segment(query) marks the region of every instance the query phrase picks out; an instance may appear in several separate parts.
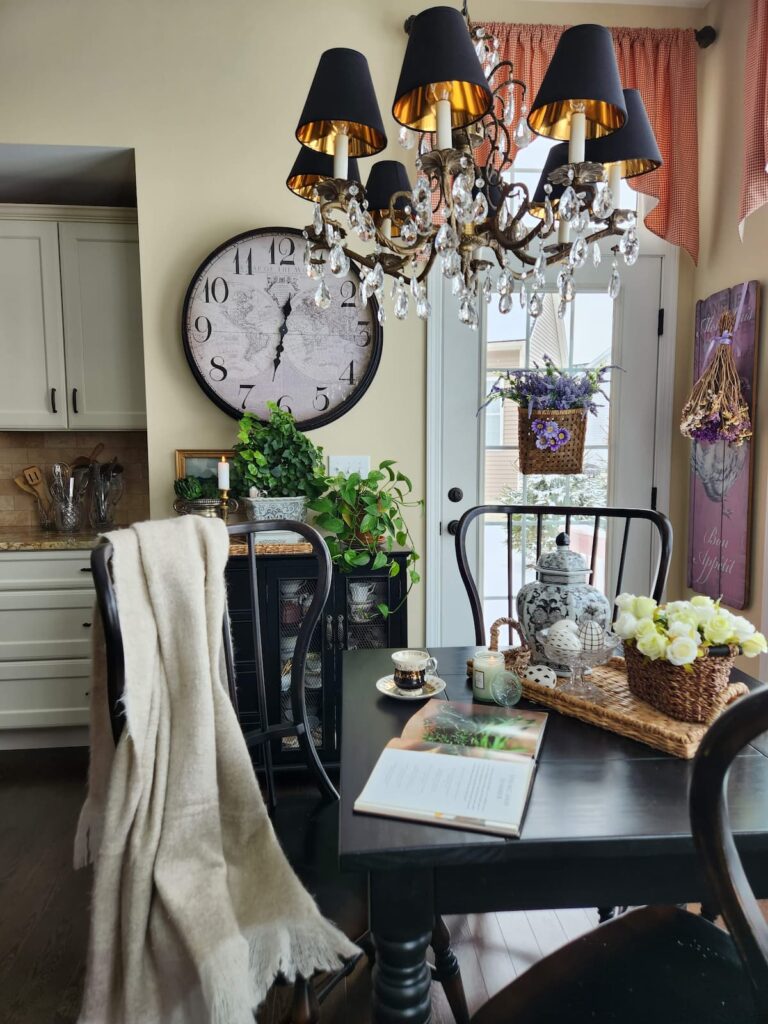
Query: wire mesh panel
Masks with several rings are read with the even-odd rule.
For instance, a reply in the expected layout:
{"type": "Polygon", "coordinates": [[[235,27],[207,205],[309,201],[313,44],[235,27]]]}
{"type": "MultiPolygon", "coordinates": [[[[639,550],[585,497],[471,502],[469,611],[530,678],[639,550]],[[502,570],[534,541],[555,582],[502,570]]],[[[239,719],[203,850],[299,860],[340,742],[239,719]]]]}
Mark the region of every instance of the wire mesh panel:
{"type": "Polygon", "coordinates": [[[378,607],[388,601],[388,581],[386,577],[370,577],[356,576],[344,580],[346,595],[347,621],[346,648],[350,650],[357,649],[374,649],[388,646],[388,630],[386,622],[378,607]]]}
{"type": "MultiPolygon", "coordinates": [[[[293,722],[290,690],[294,651],[300,627],[314,595],[316,580],[307,578],[279,579],[279,634],[280,656],[280,715],[283,722],[293,722]]],[[[315,745],[319,748],[323,746],[323,714],[324,682],[320,631],[316,629],[312,637],[305,667],[305,694],[308,720],[315,745]]],[[[298,750],[298,741],[295,736],[282,738],[282,750],[298,750]]]]}

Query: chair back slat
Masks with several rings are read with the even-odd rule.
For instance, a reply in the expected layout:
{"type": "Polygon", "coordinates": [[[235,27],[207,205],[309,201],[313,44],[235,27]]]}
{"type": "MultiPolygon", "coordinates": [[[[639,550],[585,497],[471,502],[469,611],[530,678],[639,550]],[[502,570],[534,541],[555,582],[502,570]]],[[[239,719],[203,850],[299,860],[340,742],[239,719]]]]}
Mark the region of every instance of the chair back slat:
{"type": "MultiPolygon", "coordinates": [[[[506,603],[510,617],[515,617],[514,558],[515,554],[513,527],[516,521],[522,524],[522,535],[525,542],[527,524],[532,516],[536,523],[536,558],[541,557],[545,520],[563,522],[566,532],[570,533],[576,519],[579,525],[591,523],[590,567],[593,585],[598,559],[601,527],[604,520],[623,522],[623,530],[615,589],[611,589],[607,579],[605,589],[610,599],[620,592],[625,577],[631,524],[637,520],[648,522],[655,531],[659,550],[656,574],[651,586],[651,594],[657,601],[661,599],[668,575],[672,548],[672,527],[666,516],[656,510],[628,508],[525,505],[481,505],[467,510],[460,519],[455,538],[457,559],[460,574],[469,598],[477,644],[486,643],[486,631],[481,597],[470,564],[467,552],[467,539],[469,527],[479,516],[503,516],[507,526],[507,548],[506,571],[508,590],[506,603]]],[[[637,533],[638,541],[643,542],[645,531],[637,533]]]]}

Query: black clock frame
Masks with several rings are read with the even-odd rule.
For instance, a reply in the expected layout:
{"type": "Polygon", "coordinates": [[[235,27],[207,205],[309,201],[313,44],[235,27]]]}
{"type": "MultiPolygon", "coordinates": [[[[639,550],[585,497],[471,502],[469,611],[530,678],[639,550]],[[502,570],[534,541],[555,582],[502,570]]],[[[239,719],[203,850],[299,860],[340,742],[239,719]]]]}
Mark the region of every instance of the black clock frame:
{"type": "MultiPolygon", "coordinates": [[[[277,233],[291,235],[301,242],[306,240],[303,232],[291,227],[264,227],[245,231],[226,240],[208,254],[195,271],[186,292],[181,313],[181,331],[184,354],[197,383],[210,400],[229,416],[239,420],[244,414],[242,410],[232,406],[213,389],[201,371],[193,355],[187,328],[187,314],[199,281],[211,263],[227,248],[253,238],[277,233]]],[[[371,343],[373,348],[369,364],[352,394],[331,411],[322,413],[310,419],[296,422],[298,428],[305,431],[319,428],[332,422],[344,415],[361,399],[370,386],[379,367],[383,344],[383,330],[378,318],[378,302],[372,295],[367,303],[372,313],[371,343]]],[[[350,269],[354,271],[359,282],[363,279],[356,263],[350,260],[350,269]]]]}

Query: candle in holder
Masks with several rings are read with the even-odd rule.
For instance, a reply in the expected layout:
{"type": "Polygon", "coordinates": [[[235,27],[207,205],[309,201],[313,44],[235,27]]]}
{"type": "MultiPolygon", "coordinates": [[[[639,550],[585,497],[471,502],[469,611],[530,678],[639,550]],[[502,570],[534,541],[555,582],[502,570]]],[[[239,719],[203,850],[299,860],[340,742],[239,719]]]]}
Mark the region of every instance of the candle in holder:
{"type": "Polygon", "coordinates": [[[217,465],[218,483],[218,490],[229,490],[230,486],[230,467],[228,462],[223,455],[217,465]]]}

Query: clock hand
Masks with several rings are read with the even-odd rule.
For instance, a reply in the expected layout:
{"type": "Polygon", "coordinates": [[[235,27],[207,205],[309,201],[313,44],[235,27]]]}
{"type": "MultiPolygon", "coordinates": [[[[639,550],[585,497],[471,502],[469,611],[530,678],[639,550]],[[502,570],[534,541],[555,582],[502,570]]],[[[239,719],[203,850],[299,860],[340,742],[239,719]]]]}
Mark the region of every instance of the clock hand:
{"type": "Polygon", "coordinates": [[[288,331],[287,324],[287,319],[291,311],[291,298],[290,295],[287,301],[281,309],[284,318],[278,330],[279,338],[275,358],[273,362],[274,369],[273,374],[273,382],[274,380],[281,361],[282,354],[284,350],[284,338],[288,331]]]}

